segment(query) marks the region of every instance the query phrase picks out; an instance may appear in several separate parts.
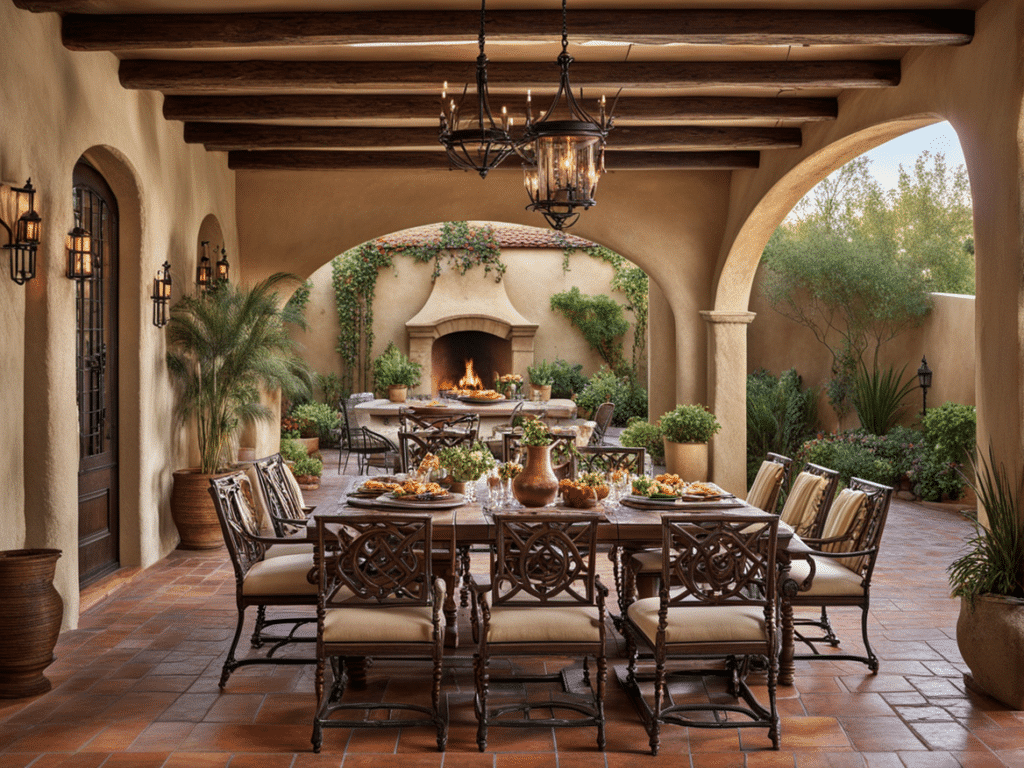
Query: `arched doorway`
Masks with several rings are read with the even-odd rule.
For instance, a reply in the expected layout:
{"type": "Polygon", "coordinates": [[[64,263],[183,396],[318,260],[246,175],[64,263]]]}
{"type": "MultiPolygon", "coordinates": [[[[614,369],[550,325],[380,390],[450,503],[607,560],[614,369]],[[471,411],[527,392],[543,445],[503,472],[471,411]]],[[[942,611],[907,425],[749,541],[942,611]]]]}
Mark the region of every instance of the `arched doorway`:
{"type": "Polygon", "coordinates": [[[76,388],[78,408],[79,460],[78,548],[80,585],[84,586],[116,570],[120,563],[119,541],[118,446],[118,203],[106,181],[90,164],[79,162],[73,172],[73,200],[76,222],[91,233],[93,276],[76,281],[76,388]]]}

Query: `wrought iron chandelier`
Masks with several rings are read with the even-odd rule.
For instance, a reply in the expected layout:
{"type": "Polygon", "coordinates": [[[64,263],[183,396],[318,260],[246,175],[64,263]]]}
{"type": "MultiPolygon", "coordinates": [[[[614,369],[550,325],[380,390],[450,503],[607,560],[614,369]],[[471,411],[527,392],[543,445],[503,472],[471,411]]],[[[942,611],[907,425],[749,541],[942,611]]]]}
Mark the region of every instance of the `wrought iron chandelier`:
{"type": "Polygon", "coordinates": [[[442,93],[442,108],[440,116],[440,142],[445,146],[451,165],[457,168],[476,171],[483,179],[494,168],[515,151],[515,144],[509,132],[513,122],[503,106],[501,119],[496,120],[490,108],[487,81],[487,58],[484,52],[485,42],[485,0],[482,0],[479,40],[479,54],[477,58],[476,77],[477,99],[475,121],[468,114],[465,127],[460,127],[460,121],[463,117],[461,106],[466,94],[466,88],[458,105],[453,98],[448,102],[446,81],[442,93]]]}
{"type": "Polygon", "coordinates": [[[606,138],[613,125],[611,111],[606,111],[605,98],[601,98],[599,119],[594,119],[575,99],[569,79],[569,66],[574,60],[567,52],[568,41],[566,0],[562,0],[563,20],[561,53],[557,59],[560,70],[559,86],[550,107],[537,121],[533,121],[528,94],[526,131],[518,152],[524,159],[525,185],[531,201],[528,210],[540,211],[555,230],[563,230],[576,222],[581,211],[593,207],[599,175],[604,171],[604,151],[606,138]]]}

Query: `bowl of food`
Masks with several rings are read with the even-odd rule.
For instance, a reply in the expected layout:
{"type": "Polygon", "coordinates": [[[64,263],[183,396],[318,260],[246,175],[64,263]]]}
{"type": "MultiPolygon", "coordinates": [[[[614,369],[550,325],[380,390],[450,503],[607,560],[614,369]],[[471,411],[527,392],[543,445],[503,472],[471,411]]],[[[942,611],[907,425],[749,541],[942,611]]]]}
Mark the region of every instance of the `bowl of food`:
{"type": "Polygon", "coordinates": [[[560,482],[559,488],[564,504],[569,507],[583,509],[592,507],[597,504],[598,499],[594,488],[581,482],[565,479],[560,482]]]}

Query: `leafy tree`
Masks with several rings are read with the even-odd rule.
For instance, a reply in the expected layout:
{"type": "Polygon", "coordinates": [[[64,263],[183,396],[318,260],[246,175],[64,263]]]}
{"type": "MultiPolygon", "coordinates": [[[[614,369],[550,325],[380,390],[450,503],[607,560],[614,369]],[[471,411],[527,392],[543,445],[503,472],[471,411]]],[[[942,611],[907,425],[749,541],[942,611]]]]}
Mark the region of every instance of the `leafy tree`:
{"type": "Polygon", "coordinates": [[[617,376],[631,376],[631,370],[624,358],[622,337],[629,327],[629,323],[625,320],[622,307],[611,298],[603,294],[592,296],[584,296],[577,286],[568,291],[556,294],[551,297],[550,304],[552,310],[560,312],[580,331],[589,345],[594,349],[617,376]]]}

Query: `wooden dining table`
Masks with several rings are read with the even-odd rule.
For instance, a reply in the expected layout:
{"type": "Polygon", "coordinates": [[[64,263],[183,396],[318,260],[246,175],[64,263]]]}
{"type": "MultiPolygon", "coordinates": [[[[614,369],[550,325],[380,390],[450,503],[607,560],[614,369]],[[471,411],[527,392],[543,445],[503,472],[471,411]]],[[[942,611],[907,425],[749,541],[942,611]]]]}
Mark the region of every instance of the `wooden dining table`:
{"type": "MultiPolygon", "coordinates": [[[[348,494],[369,478],[356,476],[347,481],[337,499],[322,503],[312,511],[307,529],[310,538],[315,539],[316,531],[315,517],[321,515],[364,515],[369,510],[388,512],[422,511],[431,513],[435,546],[443,547],[448,544],[451,556],[445,560],[447,572],[441,574],[447,585],[445,612],[446,620],[446,646],[458,647],[457,609],[458,561],[456,547],[494,544],[496,529],[494,512],[513,512],[525,515],[563,511],[570,512],[582,511],[559,505],[533,509],[490,506],[485,500],[487,491],[482,481],[478,483],[478,500],[473,502],[453,499],[448,508],[433,508],[429,505],[412,502],[398,505],[385,499],[358,498],[348,494]]],[[[707,511],[725,514],[764,515],[768,514],[734,497],[715,501],[681,502],[654,509],[641,509],[605,500],[589,510],[598,517],[598,541],[616,553],[648,547],[660,547],[662,538],[661,512],[707,511]]],[[[795,594],[799,586],[788,576],[791,560],[808,558],[812,550],[785,526],[780,526],[778,542],[781,641],[779,683],[792,686],[794,675],[794,634],[792,606],[787,597],[795,594]]]]}

